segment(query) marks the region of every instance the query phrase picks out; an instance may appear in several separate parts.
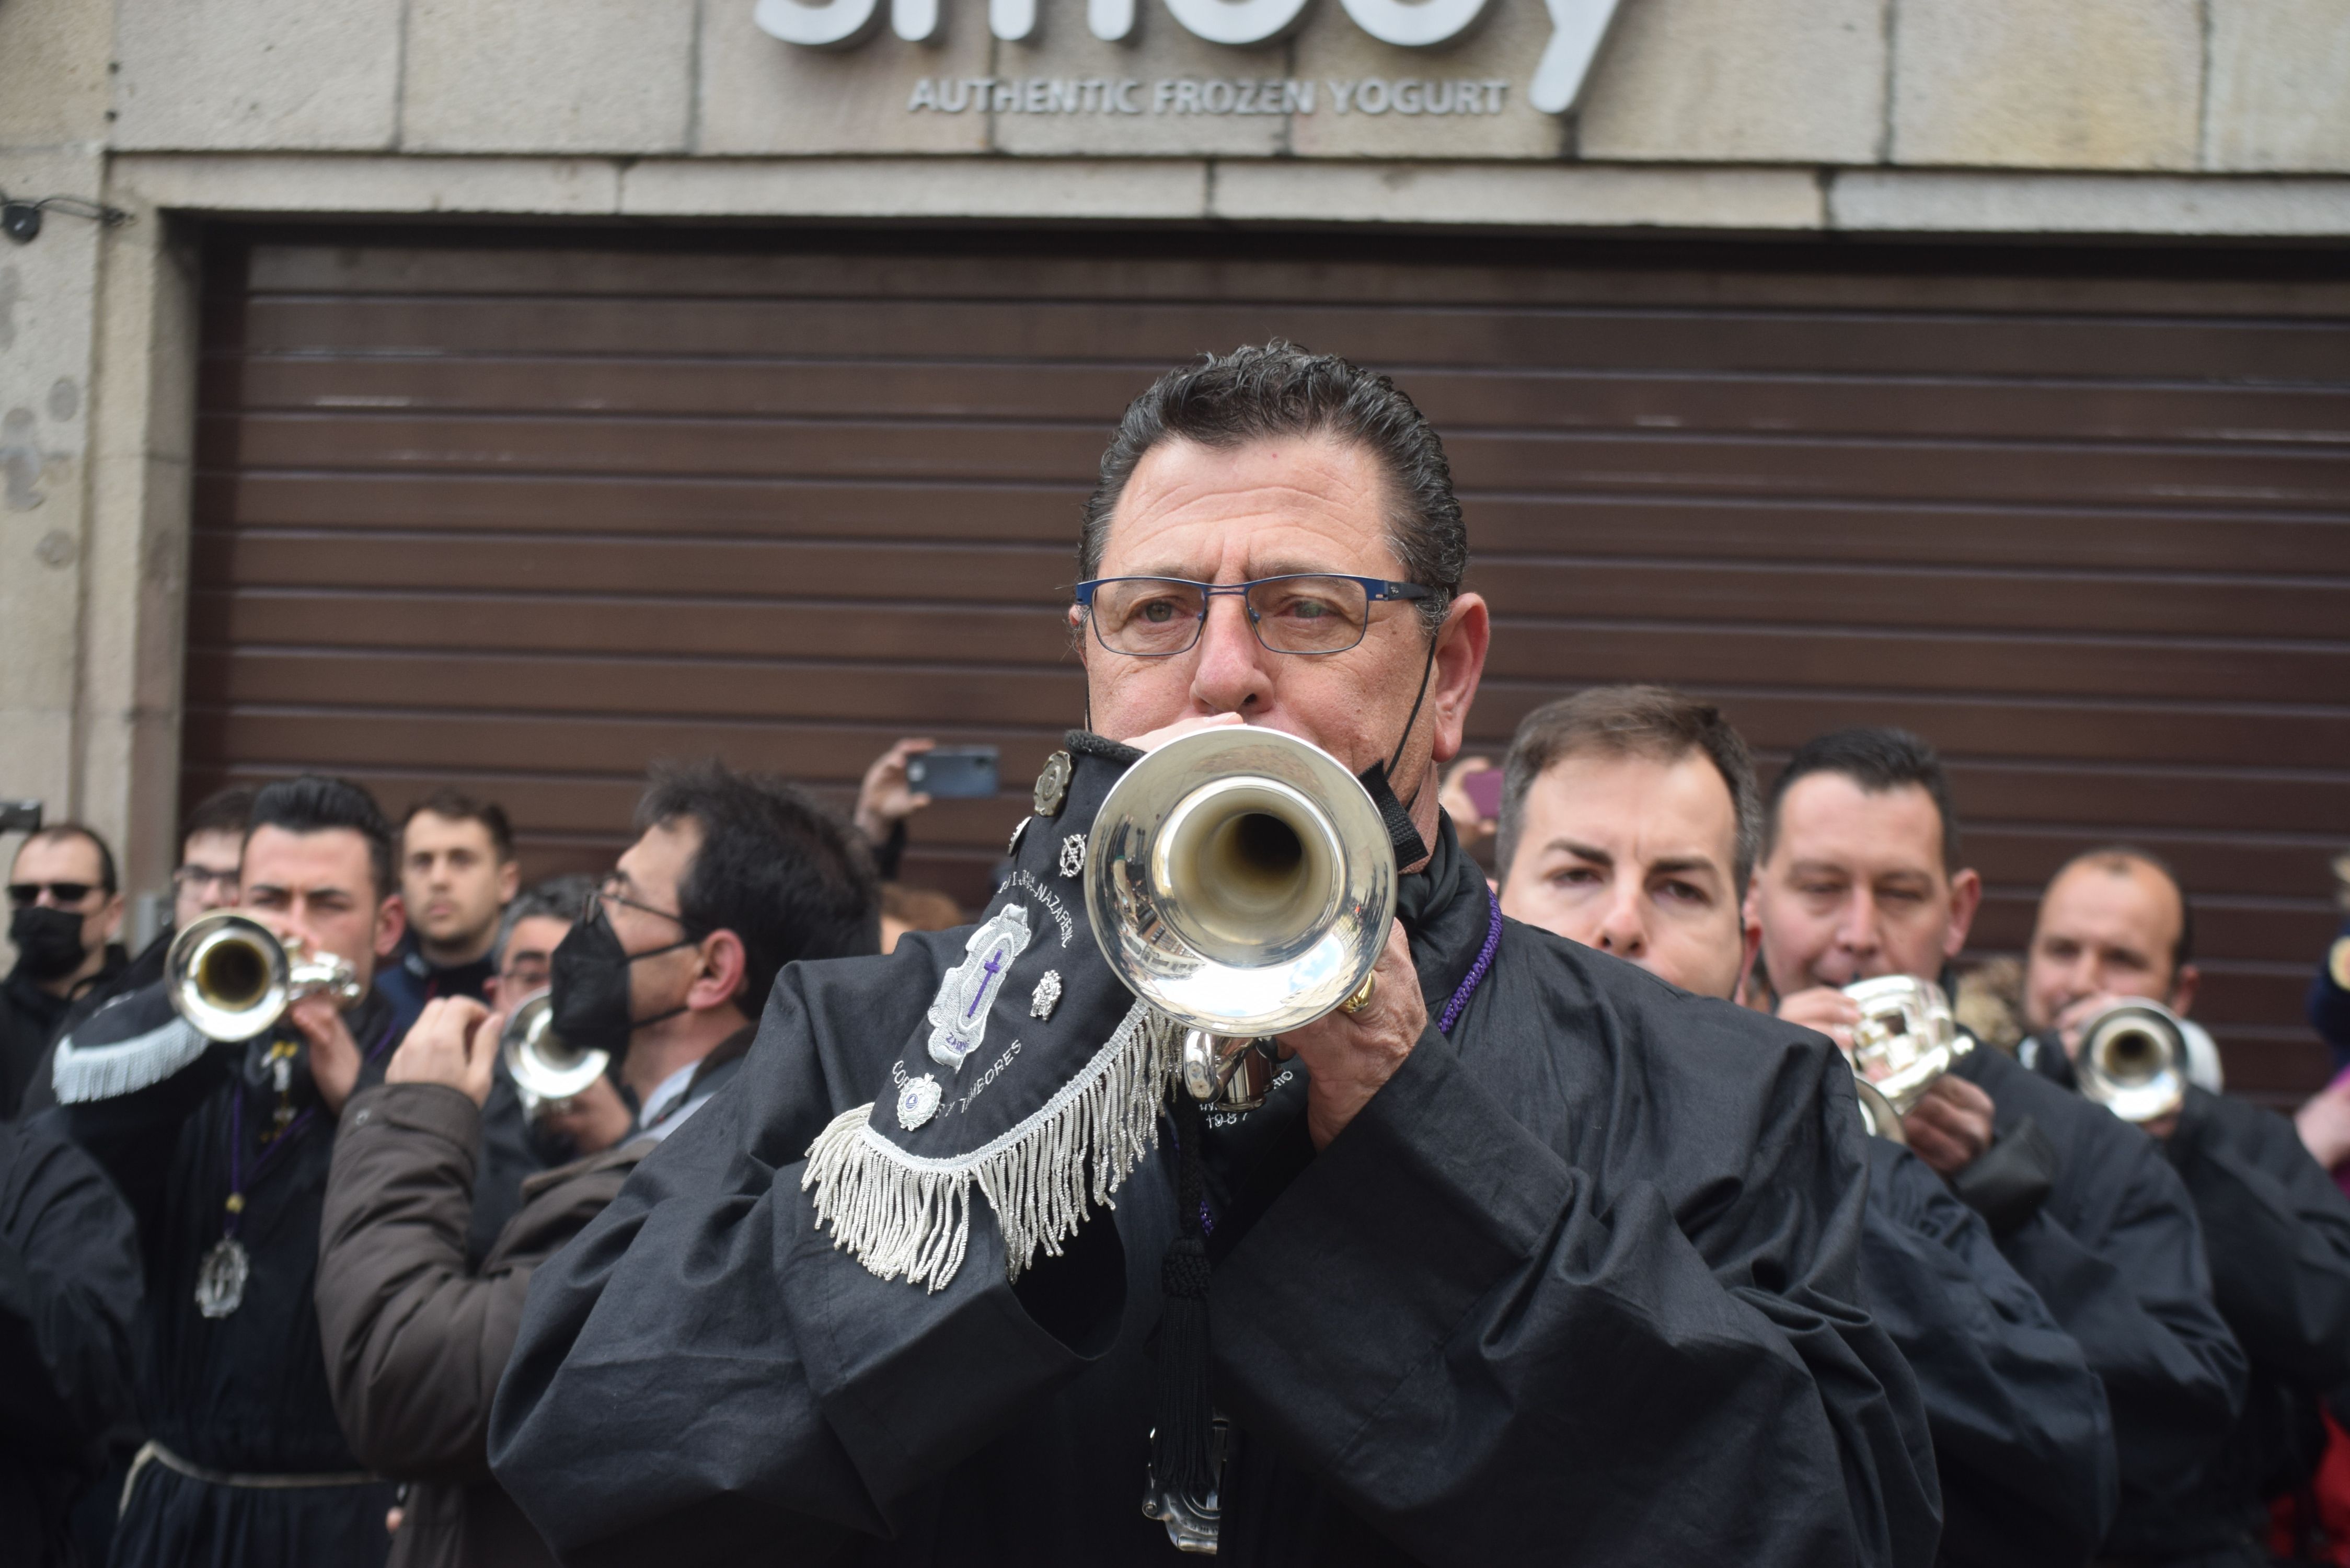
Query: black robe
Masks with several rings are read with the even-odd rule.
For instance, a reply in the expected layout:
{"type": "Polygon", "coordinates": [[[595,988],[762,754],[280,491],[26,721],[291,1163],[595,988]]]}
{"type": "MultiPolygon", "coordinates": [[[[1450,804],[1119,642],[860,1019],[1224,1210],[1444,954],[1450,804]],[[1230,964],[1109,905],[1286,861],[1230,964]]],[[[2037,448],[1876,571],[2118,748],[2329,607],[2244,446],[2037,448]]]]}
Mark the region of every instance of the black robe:
{"type": "Polygon", "coordinates": [[[2303,1146],[2292,1123],[2271,1111],[2190,1086],[2177,1128],[2162,1147],[2188,1188],[2200,1219],[2218,1304],[2251,1365],[2243,1414],[2193,1482],[2147,1506],[2147,1533],[2178,1561],[2239,1562],[2267,1532],[2265,1500],[2303,1485],[2321,1455],[2322,1434],[2303,1431],[2323,1393],[2350,1382],[2350,1202],[2303,1146]]]}
{"type": "Polygon", "coordinates": [[[75,1496],[104,1470],[109,1442],[133,1423],[134,1333],[140,1300],[140,1272],[133,1221],[121,1199],[96,1165],[48,1125],[0,1125],[0,1558],[16,1564],[60,1565],[80,1562],[68,1522],[75,1496]]]}
{"type": "MultiPolygon", "coordinates": [[[[233,1106],[242,1096],[246,1171],[259,1157],[278,1098],[261,1061],[267,1037],[236,1045],[213,1045],[162,1081],[116,1096],[64,1105],[61,1113],[71,1134],[113,1177],[138,1219],[149,1303],[140,1401],[150,1438],[199,1467],[249,1475],[360,1472],[337,1421],[328,1391],[313,1297],[322,1204],[336,1129],[299,1061],[292,1086],[296,1108],[317,1108],[247,1190],[239,1235],[252,1260],[242,1306],[224,1319],[203,1318],[193,1301],[200,1263],[223,1235],[233,1106]]],[[[383,1521],[394,1493],[387,1483],[277,1490],[220,1487],[151,1462],[140,1471],[113,1542],[114,1568],[261,1563],[381,1564],[389,1549],[383,1521]]],[[[100,1012],[68,1040],[76,1048],[142,1037],[172,1018],[160,986],[100,1012]]],[[[373,992],[346,1019],[368,1061],[359,1085],[380,1081],[389,1044],[389,1006],[373,992]]]]}
{"type": "Polygon", "coordinates": [[[2117,1466],[2106,1395],[2081,1350],[1998,1250],[1989,1228],[1919,1158],[1889,1141],[1871,1139],[1867,1221],[1862,1256],[1866,1305],[1910,1364],[1925,1403],[1945,1506],[1940,1562],[1998,1568],[2078,1565],[2090,1559],[2112,1521],[2117,1498],[2117,1466]]]}
{"type": "Polygon", "coordinates": [[[2120,1506],[2104,1548],[2116,1555],[2158,1555],[2170,1549],[2161,1511],[2168,1499],[2193,1482],[2223,1438],[2243,1401],[2247,1361],[2213,1300],[2210,1272],[2193,1203],[2157,1145],[2141,1131],[1988,1046],[1961,1056],[1956,1071],[1985,1090],[1995,1103],[1995,1129],[2004,1140],[2028,1118],[2046,1136],[2053,1153],[2052,1187],[2035,1212],[1998,1236],[2001,1250],[2080,1346],[2106,1388],[2120,1467],[2120,1506]]]}
{"type": "MultiPolygon", "coordinates": [[[[1215,1266],[1210,1300],[1213,1392],[1238,1428],[1224,1474],[1223,1557],[1243,1563],[1926,1563],[1935,1549],[1939,1500],[1923,1416],[1908,1366],[1857,1303],[1866,1158],[1846,1067],[1824,1040],[1513,922],[1449,1038],[1433,1018],[1472,968],[1490,926],[1489,893],[1446,824],[1429,874],[1404,877],[1402,913],[1432,1022],[1404,1065],[1323,1153],[1305,1142],[1301,1070],[1256,1114],[1209,1135],[1215,1266]]],[[[568,1562],[1174,1563],[1164,1529],[1141,1516],[1162,1255],[1176,1227],[1169,1135],[1067,1245],[1008,1285],[1001,1234],[979,1201],[961,1271],[936,1293],[870,1274],[816,1225],[801,1186],[805,1150],[839,1111],[872,1101],[963,944],[961,933],[909,936],[891,957],[791,965],[780,977],[741,1079],[641,1165],[617,1202],[538,1272],[491,1425],[495,1473],[568,1562]]]]}

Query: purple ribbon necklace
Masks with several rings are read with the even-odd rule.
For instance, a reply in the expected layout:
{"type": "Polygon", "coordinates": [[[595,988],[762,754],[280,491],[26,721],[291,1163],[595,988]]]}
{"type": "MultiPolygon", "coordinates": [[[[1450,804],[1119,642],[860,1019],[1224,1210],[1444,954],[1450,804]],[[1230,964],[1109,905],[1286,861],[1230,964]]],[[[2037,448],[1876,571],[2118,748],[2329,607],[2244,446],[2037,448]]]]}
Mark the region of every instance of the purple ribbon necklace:
{"type": "MultiPolygon", "coordinates": [[[[249,1173],[245,1169],[242,1122],[247,1085],[239,1078],[233,1096],[228,1194],[222,1237],[206,1253],[200,1266],[194,1298],[201,1314],[207,1319],[226,1318],[241,1307],[251,1270],[251,1257],[238,1237],[248,1189],[257,1187],[279,1153],[315,1119],[320,1107],[315,1105],[289,1117],[286,1096],[289,1091],[293,1047],[286,1042],[273,1043],[270,1057],[280,1099],[276,1127],[249,1173]]],[[[380,1037],[362,1054],[363,1064],[373,1061],[390,1042],[393,1027],[389,1020],[380,1037]]]]}

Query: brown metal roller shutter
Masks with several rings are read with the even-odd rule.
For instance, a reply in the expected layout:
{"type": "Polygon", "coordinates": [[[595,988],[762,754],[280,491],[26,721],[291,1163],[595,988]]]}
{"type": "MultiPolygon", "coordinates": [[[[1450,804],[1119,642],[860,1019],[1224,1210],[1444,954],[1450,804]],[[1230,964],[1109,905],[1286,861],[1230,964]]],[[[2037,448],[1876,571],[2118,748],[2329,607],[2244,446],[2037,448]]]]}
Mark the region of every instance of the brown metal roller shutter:
{"type": "MultiPolygon", "coordinates": [[[[2302,988],[2330,930],[2326,853],[2350,838],[2350,291],[2293,258],[1479,245],[1479,265],[1433,244],[1155,236],[452,237],[432,244],[299,234],[224,238],[210,255],[183,791],[317,766],[363,778],[393,807],[452,777],[507,802],[536,873],[609,856],[650,757],[712,753],[805,779],[845,801],[863,764],[896,733],[1000,742],[1016,783],[1078,716],[1082,691],[1060,631],[1075,514],[1110,421],[1153,371],[1198,351],[1281,334],[1393,370],[1447,433],[1499,631],[1473,732],[1491,744],[1545,695],[1596,680],[1663,679],[1719,695],[1767,758],[1843,722],[1902,722],[1935,738],[1953,762],[1971,857],[1992,884],[1979,945],[2020,945],[2038,886],[2064,855],[2123,836],[2170,856],[2197,892],[2205,1002],[2239,1087],[2278,1094],[2317,1083],[2324,1059],[2298,1020],[2302,988]]],[[[974,899],[1018,805],[1012,797],[929,813],[908,872],[974,899]]]]}

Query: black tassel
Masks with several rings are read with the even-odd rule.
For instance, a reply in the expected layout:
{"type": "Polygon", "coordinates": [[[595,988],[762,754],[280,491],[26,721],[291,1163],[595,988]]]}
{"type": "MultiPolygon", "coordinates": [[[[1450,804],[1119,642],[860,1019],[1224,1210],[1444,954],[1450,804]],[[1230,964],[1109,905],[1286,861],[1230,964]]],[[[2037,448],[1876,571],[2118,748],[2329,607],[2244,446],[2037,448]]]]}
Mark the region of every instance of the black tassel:
{"type": "Polygon", "coordinates": [[[1179,1087],[1173,1111],[1178,1146],[1179,1232],[1163,1257],[1161,1278],[1163,1303],[1159,1337],[1155,1420],[1151,1460],[1152,1473],[1161,1487],[1203,1501],[1217,1486],[1212,1453],[1213,1412],[1210,1392],[1207,1297],[1211,1274],[1201,1224],[1203,1189],[1201,1149],[1205,1124],[1198,1103],[1179,1087]]]}

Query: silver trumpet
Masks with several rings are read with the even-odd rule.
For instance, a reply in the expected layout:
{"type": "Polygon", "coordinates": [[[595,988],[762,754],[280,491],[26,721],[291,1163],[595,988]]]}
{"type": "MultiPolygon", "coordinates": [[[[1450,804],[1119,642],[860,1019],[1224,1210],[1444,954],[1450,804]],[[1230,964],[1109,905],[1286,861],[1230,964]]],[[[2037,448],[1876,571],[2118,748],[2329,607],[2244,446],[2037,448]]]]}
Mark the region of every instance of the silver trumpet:
{"type": "Polygon", "coordinates": [[[291,949],[264,924],[233,910],[217,910],[196,919],[175,936],[166,956],[166,991],[175,1010],[199,1033],[213,1040],[233,1042],[250,1039],[273,1029],[294,1002],[310,994],[330,994],[341,1009],[355,1005],[365,993],[350,964],[330,952],[308,953],[296,943],[291,949]]]}
{"type": "Polygon", "coordinates": [[[580,1050],[570,1047],[551,1029],[551,993],[542,989],[517,1006],[502,1029],[499,1051],[516,1086],[526,1120],[560,1107],[601,1077],[608,1065],[608,1053],[599,1049],[580,1050]]]}
{"type": "Polygon", "coordinates": [[[2082,1092],[2126,1120],[2142,1124],[2176,1113],[2184,1102],[2188,1060],[2185,1036],[2178,1015],[2151,1000],[2134,1000],[2105,1008],[2084,1023],[2074,1069],[2082,1092]]]}
{"type": "Polygon", "coordinates": [[[1974,1047],[1972,1040],[1958,1030],[1949,999],[1937,984],[1898,974],[1858,981],[1842,989],[1863,1011],[1847,1054],[1865,1124],[1872,1134],[1906,1144],[1899,1119],[1912,1110],[1932,1085],[1974,1047]]]}
{"type": "Polygon", "coordinates": [[[1137,995],[1184,1028],[1182,1078],[1194,1098],[1232,1110],[1261,1104],[1274,1075],[1269,1038],[1313,1022],[1354,998],[1366,988],[1394,918],[1398,872],[1388,831],[1367,790],[1339,762],[1311,743],[1265,728],[1206,730],[1176,739],[1133,764],[1106,797],[1088,840],[1084,894],[1095,935],[1114,973],[1137,995]]]}

